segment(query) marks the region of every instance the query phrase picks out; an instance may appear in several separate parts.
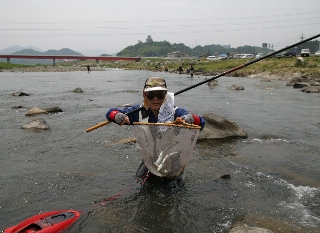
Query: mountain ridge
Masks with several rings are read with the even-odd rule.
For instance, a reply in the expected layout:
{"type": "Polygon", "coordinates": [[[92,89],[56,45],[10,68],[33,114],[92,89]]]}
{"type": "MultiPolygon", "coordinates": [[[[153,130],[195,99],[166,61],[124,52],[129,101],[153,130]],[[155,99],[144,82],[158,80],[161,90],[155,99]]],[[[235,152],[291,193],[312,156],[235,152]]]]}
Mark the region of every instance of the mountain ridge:
{"type": "Polygon", "coordinates": [[[71,55],[80,56],[84,56],[84,55],[78,52],[72,50],[68,48],[62,48],[64,49],[56,50],[50,50],[42,52],[37,51],[33,49],[25,49],[17,51],[11,54],[16,55],[71,55]]]}
{"type": "MultiPolygon", "coordinates": [[[[21,54],[42,55],[72,55],[93,56],[99,56],[102,54],[108,54],[110,53],[105,50],[101,49],[89,50],[81,50],[78,52],[74,50],[67,48],[64,48],[59,50],[51,49],[46,51],[41,49],[34,46],[30,46],[24,47],[16,45],[15,45],[4,49],[0,50],[0,54],[21,54]],[[64,54],[66,50],[67,49],[69,49],[71,53],[69,54],[64,54]],[[35,51],[30,51],[33,50],[35,51]],[[61,52],[56,52],[59,51],[61,52]]],[[[113,53],[109,55],[115,56],[116,54],[117,53],[113,53]]]]}
{"type": "MultiPolygon", "coordinates": [[[[67,48],[65,48],[58,50],[50,50],[42,52],[29,48],[30,49],[25,49],[14,52],[10,55],[42,55],[46,56],[55,55],[61,55],[61,56],[65,55],[84,56],[83,54],[79,53],[67,48]]],[[[52,64],[52,61],[47,59],[24,59],[15,58],[11,59],[12,63],[19,64],[52,64]]],[[[0,59],[0,62],[6,62],[6,59],[0,59]]],[[[19,46],[18,46],[14,48],[19,48],[19,46]]]]}

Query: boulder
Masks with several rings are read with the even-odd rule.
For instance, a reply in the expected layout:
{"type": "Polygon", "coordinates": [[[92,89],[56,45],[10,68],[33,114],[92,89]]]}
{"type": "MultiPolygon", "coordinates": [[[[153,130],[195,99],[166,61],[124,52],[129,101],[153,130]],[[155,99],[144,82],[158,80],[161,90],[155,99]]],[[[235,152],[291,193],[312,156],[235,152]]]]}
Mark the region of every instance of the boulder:
{"type": "Polygon", "coordinates": [[[60,107],[56,106],[48,108],[45,109],[45,111],[49,113],[54,113],[63,112],[63,111],[60,107]]]}
{"type": "Polygon", "coordinates": [[[29,96],[31,95],[23,92],[16,92],[11,95],[16,96],[29,96]]]}
{"type": "Polygon", "coordinates": [[[20,105],[18,106],[14,106],[10,108],[14,109],[20,109],[24,107],[20,105]]]}
{"type": "Polygon", "coordinates": [[[233,85],[228,89],[231,90],[244,90],[244,87],[242,86],[233,85]]]}
{"type": "Polygon", "coordinates": [[[203,115],[203,117],[206,121],[204,129],[201,131],[198,140],[217,139],[238,137],[245,138],[247,137],[247,133],[242,129],[235,123],[228,120],[224,118],[211,113],[208,113],[203,115]]]}
{"type": "Polygon", "coordinates": [[[287,82],[286,86],[294,86],[295,83],[306,83],[310,82],[305,78],[301,77],[295,77],[291,79],[287,82]]]}
{"type": "Polygon", "coordinates": [[[231,233],[272,233],[274,232],[267,229],[256,227],[249,227],[248,225],[244,224],[245,225],[238,226],[234,228],[233,228],[228,232],[231,233]]]}
{"type": "Polygon", "coordinates": [[[26,124],[21,127],[23,129],[36,129],[45,130],[49,129],[49,127],[46,121],[44,120],[46,119],[41,118],[37,118],[33,120],[26,124]]]}
{"type": "Polygon", "coordinates": [[[81,88],[77,88],[73,90],[73,92],[78,93],[83,93],[84,92],[81,88]]]}
{"type": "Polygon", "coordinates": [[[295,82],[293,85],[293,88],[296,88],[294,89],[299,88],[310,87],[311,86],[310,83],[299,82],[295,82]]]}
{"type": "Polygon", "coordinates": [[[214,80],[210,81],[206,84],[211,87],[214,86],[219,85],[218,81],[217,80],[214,80]]]}
{"type": "Polygon", "coordinates": [[[310,86],[305,86],[307,87],[303,87],[301,91],[303,92],[310,93],[320,93],[320,87],[314,86],[308,87],[310,86]]]}
{"type": "Polygon", "coordinates": [[[49,113],[45,110],[41,109],[37,107],[34,107],[30,109],[26,112],[25,116],[30,116],[42,114],[46,114],[49,113]]]}

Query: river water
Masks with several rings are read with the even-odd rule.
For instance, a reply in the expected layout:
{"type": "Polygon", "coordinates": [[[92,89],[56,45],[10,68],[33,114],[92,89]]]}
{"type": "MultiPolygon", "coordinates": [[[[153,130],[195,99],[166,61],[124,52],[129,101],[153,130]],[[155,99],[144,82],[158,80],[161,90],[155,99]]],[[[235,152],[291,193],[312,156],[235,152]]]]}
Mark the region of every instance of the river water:
{"type": "Polygon", "coordinates": [[[248,138],[200,143],[196,145],[191,161],[185,171],[182,180],[165,183],[158,181],[142,183],[135,183],[134,176],[141,159],[134,143],[124,144],[117,143],[120,139],[134,137],[132,126],[118,126],[112,123],[88,133],[86,129],[106,120],[104,116],[109,107],[142,102],[141,92],[145,79],[150,76],[161,75],[166,79],[170,91],[175,92],[202,81],[206,78],[166,73],[155,73],[143,71],[107,70],[90,72],[27,73],[0,72],[0,152],[0,231],[38,213],[61,209],[81,210],[82,216],[68,232],[228,232],[234,223],[242,222],[268,228],[276,232],[320,232],[320,104],[320,95],[304,93],[286,86],[284,81],[262,82],[258,79],[223,77],[218,79],[219,85],[212,88],[205,84],[176,96],[175,104],[197,114],[213,113],[235,122],[248,133],[248,138]],[[46,108],[59,105],[64,113],[43,115],[49,126],[50,130],[37,132],[20,129],[35,117],[25,117],[26,110],[33,107],[46,108]],[[227,89],[233,84],[244,86],[245,91],[232,91],[227,89]],[[16,91],[22,91],[31,95],[22,97],[11,96],[16,91]],[[83,89],[84,93],[73,93],[76,87],[83,89]],[[218,177],[230,174],[231,179],[222,179],[218,177]],[[12,106],[24,106],[20,109],[13,109],[12,106]]]}

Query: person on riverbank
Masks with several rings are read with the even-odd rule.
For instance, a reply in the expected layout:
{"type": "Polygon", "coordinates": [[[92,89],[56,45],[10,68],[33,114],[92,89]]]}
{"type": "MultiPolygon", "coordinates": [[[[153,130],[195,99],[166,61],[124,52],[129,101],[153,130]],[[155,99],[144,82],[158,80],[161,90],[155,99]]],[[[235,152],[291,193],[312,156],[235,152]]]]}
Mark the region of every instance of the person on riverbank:
{"type": "MultiPolygon", "coordinates": [[[[160,77],[151,77],[146,80],[143,90],[143,98],[144,100],[143,105],[137,105],[127,108],[120,109],[120,108],[110,108],[106,114],[107,120],[114,122],[119,125],[131,125],[135,122],[147,122],[151,123],[162,122],[163,114],[160,110],[160,108],[170,97],[173,93],[168,92],[166,83],[164,79],[160,77]],[[141,107],[144,106],[140,111],[135,112],[131,114],[126,114],[132,111],[141,107]]],[[[173,120],[179,120],[191,124],[200,125],[202,130],[206,122],[205,121],[202,116],[199,116],[195,114],[191,114],[183,108],[173,106],[173,120]]],[[[146,166],[143,161],[142,162],[136,173],[136,177],[141,177],[147,174],[148,170],[146,166]]]]}
{"type": "Polygon", "coordinates": [[[88,73],[91,72],[90,65],[87,65],[87,69],[88,73]]]}

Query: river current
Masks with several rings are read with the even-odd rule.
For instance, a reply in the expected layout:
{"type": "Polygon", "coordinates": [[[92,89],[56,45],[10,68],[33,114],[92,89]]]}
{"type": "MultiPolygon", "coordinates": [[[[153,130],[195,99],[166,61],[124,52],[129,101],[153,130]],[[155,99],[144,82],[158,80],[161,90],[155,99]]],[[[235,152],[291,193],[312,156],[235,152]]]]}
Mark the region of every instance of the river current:
{"type": "Polygon", "coordinates": [[[197,143],[191,161],[185,170],[182,180],[166,183],[156,182],[135,183],[134,175],[142,159],[134,143],[122,144],[117,141],[134,136],[132,126],[119,126],[112,123],[86,134],[86,129],[106,120],[105,113],[111,107],[120,107],[125,104],[140,104],[142,100],[142,87],[149,76],[159,75],[165,78],[170,91],[176,92],[204,80],[202,76],[189,77],[185,75],[139,71],[111,70],[84,72],[26,73],[0,72],[0,231],[40,212],[64,209],[81,210],[82,216],[67,232],[228,232],[233,224],[240,222],[267,228],[276,232],[320,232],[320,94],[308,94],[286,86],[284,81],[263,82],[259,79],[248,78],[220,77],[218,86],[210,87],[205,84],[176,96],[174,104],[197,114],[213,113],[235,122],[247,132],[249,138],[197,143]],[[55,106],[62,107],[63,113],[36,116],[45,118],[50,130],[40,131],[24,130],[20,127],[35,118],[25,116],[26,111],[32,107],[47,108],[55,106]],[[233,84],[245,86],[243,91],[234,91],[227,89],[233,84]],[[31,95],[16,97],[11,94],[20,91],[31,95]],[[83,93],[73,93],[74,88],[82,88],[83,93]],[[220,179],[224,175],[230,175],[230,179],[220,179]],[[13,106],[23,106],[14,110],[13,106]]]}

